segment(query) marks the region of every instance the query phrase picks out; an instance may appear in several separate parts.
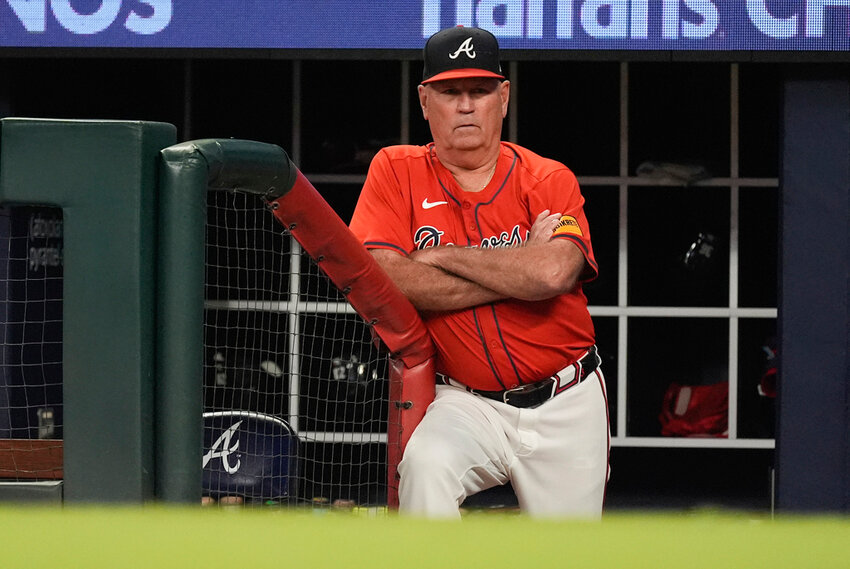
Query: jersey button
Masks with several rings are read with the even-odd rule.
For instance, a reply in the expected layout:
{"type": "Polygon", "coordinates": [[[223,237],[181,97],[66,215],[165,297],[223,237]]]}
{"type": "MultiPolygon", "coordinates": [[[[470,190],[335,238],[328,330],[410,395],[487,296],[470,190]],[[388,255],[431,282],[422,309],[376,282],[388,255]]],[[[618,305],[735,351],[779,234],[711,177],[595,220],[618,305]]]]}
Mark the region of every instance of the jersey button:
{"type": "Polygon", "coordinates": [[[462,207],[467,210],[471,208],[471,203],[467,201],[464,201],[462,207]]]}
{"type": "Polygon", "coordinates": [[[470,224],[469,229],[471,232],[475,232],[476,230],[476,229],[475,225],[470,224]]]}
{"type": "Polygon", "coordinates": [[[520,384],[515,383],[510,385],[509,389],[514,389],[520,386],[518,385],[520,384]]]}

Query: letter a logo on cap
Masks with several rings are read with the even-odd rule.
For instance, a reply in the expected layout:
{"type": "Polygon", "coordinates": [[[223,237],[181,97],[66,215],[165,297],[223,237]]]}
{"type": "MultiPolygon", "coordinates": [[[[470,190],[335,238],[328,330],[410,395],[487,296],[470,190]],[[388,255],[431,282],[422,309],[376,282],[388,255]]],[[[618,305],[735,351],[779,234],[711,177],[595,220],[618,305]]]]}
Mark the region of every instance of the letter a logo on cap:
{"type": "Polygon", "coordinates": [[[472,41],[472,37],[468,37],[468,38],[464,40],[454,53],[450,53],[449,58],[453,60],[459,56],[461,52],[465,53],[470,59],[475,59],[476,55],[472,41]]]}
{"type": "Polygon", "coordinates": [[[442,80],[475,77],[504,79],[499,60],[499,48],[497,39],[491,32],[478,28],[466,28],[461,25],[439,31],[428,39],[423,50],[423,84],[442,80]]]}

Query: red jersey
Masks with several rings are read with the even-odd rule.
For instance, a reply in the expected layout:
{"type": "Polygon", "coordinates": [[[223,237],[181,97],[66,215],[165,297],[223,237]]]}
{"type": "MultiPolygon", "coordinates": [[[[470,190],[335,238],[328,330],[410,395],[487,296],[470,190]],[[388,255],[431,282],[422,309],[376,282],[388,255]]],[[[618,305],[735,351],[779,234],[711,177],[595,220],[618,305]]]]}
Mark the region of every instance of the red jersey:
{"type": "MultiPolygon", "coordinates": [[[[382,149],[373,160],[349,227],[368,249],[385,248],[407,255],[417,249],[436,246],[506,247],[519,246],[527,240],[535,218],[545,209],[563,214],[553,237],[572,240],[582,251],[588,264],[581,280],[595,279],[598,271],[591,245],[589,228],[583,209],[584,200],[574,174],[563,165],[514,144],[503,142],[494,175],[482,192],[464,192],[436,157],[432,146],[395,146],[382,149]]],[[[424,319],[439,355],[437,370],[473,388],[488,390],[508,389],[545,378],[575,361],[594,341],[594,329],[580,283],[572,292],[542,301],[505,300],[461,310],[430,314],[424,319]]]]}

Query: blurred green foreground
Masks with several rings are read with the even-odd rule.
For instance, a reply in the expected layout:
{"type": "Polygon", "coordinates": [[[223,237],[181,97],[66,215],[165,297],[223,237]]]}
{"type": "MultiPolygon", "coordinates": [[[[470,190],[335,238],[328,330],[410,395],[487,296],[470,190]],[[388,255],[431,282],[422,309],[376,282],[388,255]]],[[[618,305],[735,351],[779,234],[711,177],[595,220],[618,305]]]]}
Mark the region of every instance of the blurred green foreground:
{"type": "Polygon", "coordinates": [[[298,511],[273,509],[138,507],[45,507],[0,507],[0,565],[3,569],[34,568],[241,568],[409,568],[430,567],[476,569],[523,568],[713,568],[850,568],[850,517],[785,517],[773,519],[748,514],[710,511],[672,515],[653,513],[608,514],[601,522],[535,521],[516,514],[472,514],[457,522],[440,522],[403,518],[373,510],[342,512],[330,510],[298,511]]]}

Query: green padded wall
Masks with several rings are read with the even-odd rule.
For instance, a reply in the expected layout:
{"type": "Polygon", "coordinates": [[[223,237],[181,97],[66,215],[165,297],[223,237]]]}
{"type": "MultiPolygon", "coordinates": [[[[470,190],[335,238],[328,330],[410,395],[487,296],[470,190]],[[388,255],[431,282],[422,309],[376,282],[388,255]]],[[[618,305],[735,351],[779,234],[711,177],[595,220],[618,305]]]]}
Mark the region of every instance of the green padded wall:
{"type": "Polygon", "coordinates": [[[64,226],[63,365],[65,434],[64,469],[66,502],[137,502],[153,498],[155,485],[154,430],[156,191],[160,150],[176,143],[176,129],[171,124],[147,122],[0,119],[0,202],[54,205],[63,208],[64,226]]]}

